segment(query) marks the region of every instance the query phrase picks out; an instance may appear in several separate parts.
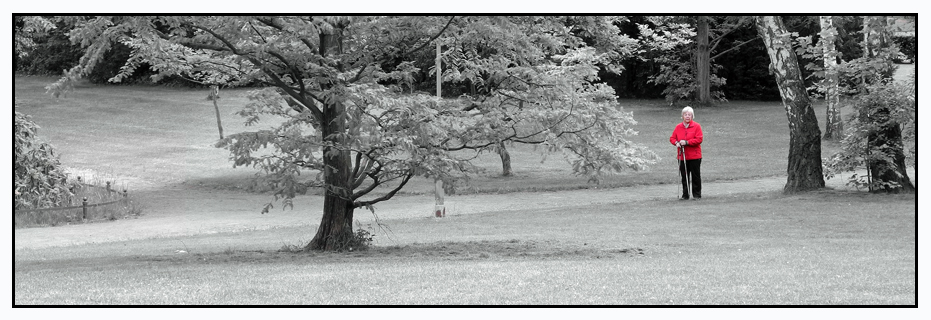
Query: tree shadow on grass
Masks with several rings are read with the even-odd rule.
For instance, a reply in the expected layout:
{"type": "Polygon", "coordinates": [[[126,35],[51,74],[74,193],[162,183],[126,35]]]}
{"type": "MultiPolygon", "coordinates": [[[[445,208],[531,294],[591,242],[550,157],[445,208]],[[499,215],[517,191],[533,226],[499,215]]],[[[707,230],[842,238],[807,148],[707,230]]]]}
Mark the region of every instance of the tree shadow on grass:
{"type": "Polygon", "coordinates": [[[416,243],[381,247],[377,246],[366,249],[340,252],[307,252],[287,249],[275,250],[236,250],[231,248],[220,252],[197,253],[179,252],[169,255],[137,257],[138,260],[150,262],[179,263],[204,263],[208,264],[227,263],[348,263],[368,260],[383,261],[396,259],[406,261],[414,260],[449,261],[473,261],[487,260],[492,261],[515,260],[564,260],[615,259],[627,257],[643,256],[647,253],[642,248],[625,248],[585,243],[566,243],[553,240],[539,241],[515,240],[492,240],[457,242],[416,243]]]}

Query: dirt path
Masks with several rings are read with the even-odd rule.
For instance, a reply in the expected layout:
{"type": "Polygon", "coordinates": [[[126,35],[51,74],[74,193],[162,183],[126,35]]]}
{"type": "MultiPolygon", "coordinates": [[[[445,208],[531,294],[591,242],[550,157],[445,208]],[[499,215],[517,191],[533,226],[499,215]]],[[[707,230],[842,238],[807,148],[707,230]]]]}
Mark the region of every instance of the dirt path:
{"type": "MultiPolygon", "coordinates": [[[[263,205],[272,198],[267,195],[219,191],[213,192],[185,189],[164,189],[140,195],[139,200],[144,206],[144,215],[135,219],[41,228],[15,229],[15,250],[154,238],[268,229],[280,227],[311,226],[319,224],[322,196],[306,196],[295,199],[295,210],[275,208],[268,214],[259,214],[263,205]]],[[[445,200],[449,216],[515,210],[565,208],[596,204],[613,204],[642,201],[675,201],[679,191],[679,185],[651,185],[610,189],[596,189],[550,192],[527,192],[495,194],[451,196],[445,200]]],[[[433,195],[409,195],[396,197],[375,207],[378,218],[384,221],[397,219],[430,218],[434,203],[433,195]]],[[[705,201],[733,194],[778,193],[785,184],[785,177],[704,183],[705,201]]],[[[371,223],[376,219],[368,210],[356,210],[356,220],[362,224],[371,223]]],[[[845,189],[843,181],[835,178],[826,182],[828,186],[837,189],[845,189]]]]}

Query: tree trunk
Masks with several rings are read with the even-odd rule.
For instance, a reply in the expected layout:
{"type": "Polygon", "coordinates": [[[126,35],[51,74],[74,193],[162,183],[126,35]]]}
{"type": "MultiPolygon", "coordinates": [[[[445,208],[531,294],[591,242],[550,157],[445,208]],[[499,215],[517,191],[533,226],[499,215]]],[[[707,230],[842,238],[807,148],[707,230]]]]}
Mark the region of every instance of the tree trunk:
{"type": "Polygon", "coordinates": [[[825,74],[824,78],[826,109],[826,125],[823,140],[838,140],[842,139],[843,129],[839,111],[839,78],[837,68],[837,53],[835,45],[835,40],[837,32],[833,25],[833,16],[820,16],[821,30],[821,40],[823,51],[823,55],[825,74]]]}
{"type": "Polygon", "coordinates": [[[215,112],[217,120],[217,124],[219,133],[219,137],[222,141],[223,137],[223,132],[220,113],[217,101],[220,99],[219,92],[219,85],[211,85],[211,90],[207,98],[212,101],[215,108],[215,112]]]}
{"type": "Polygon", "coordinates": [[[345,148],[346,142],[346,125],[344,116],[345,106],[338,102],[324,106],[323,115],[323,133],[325,144],[330,145],[323,148],[325,194],[322,220],[315,236],[307,246],[308,250],[339,251],[347,248],[352,236],[352,225],[354,209],[351,198],[352,188],[350,184],[352,168],[350,151],[345,148]]]}
{"type": "MultiPolygon", "coordinates": [[[[868,135],[868,148],[872,154],[879,153],[886,155],[891,159],[887,160],[882,157],[870,157],[868,163],[869,173],[873,182],[892,182],[899,186],[882,185],[878,188],[870,188],[874,192],[882,192],[895,193],[902,192],[915,193],[916,189],[909,179],[905,166],[905,158],[901,127],[897,121],[891,121],[890,116],[891,111],[886,104],[869,107],[867,122],[879,127],[868,135]]],[[[880,53],[882,49],[889,46],[891,37],[889,34],[885,17],[879,16],[864,17],[864,52],[871,58],[876,58],[880,53]]],[[[866,79],[871,82],[874,79],[866,79]]]]}
{"type": "Polygon", "coordinates": [[[698,16],[697,39],[697,45],[695,53],[696,57],[696,79],[698,86],[698,104],[702,106],[707,106],[711,104],[710,81],[710,56],[709,33],[709,26],[708,17],[702,16],[698,16]]]}
{"type": "MultiPolygon", "coordinates": [[[[315,236],[306,246],[304,250],[340,251],[347,249],[353,236],[352,226],[354,207],[351,199],[352,193],[351,177],[352,167],[351,155],[348,146],[346,108],[341,101],[333,101],[323,105],[322,116],[320,123],[323,138],[325,145],[323,149],[324,175],[325,190],[323,216],[315,236]]],[[[320,38],[321,48],[321,55],[326,55],[327,47],[332,47],[338,51],[341,47],[337,34],[321,34],[320,38]]],[[[329,89],[329,84],[324,89],[329,89]]]]}
{"type": "Polygon", "coordinates": [[[497,151],[501,159],[503,169],[502,176],[511,176],[512,174],[511,162],[509,153],[505,146],[503,142],[499,142],[497,147],[497,151]]]}
{"type": "Polygon", "coordinates": [[[785,107],[788,120],[790,139],[787,174],[787,183],[784,188],[784,193],[792,193],[823,188],[825,184],[822,171],[821,148],[821,133],[804,84],[790,36],[780,17],[768,16],[762,16],[755,19],[758,32],[763,40],[771,61],[770,70],[774,75],[785,107]]]}
{"type": "Polygon", "coordinates": [[[876,192],[898,193],[900,192],[915,193],[916,189],[909,178],[906,170],[904,148],[901,129],[898,123],[890,120],[890,111],[886,106],[872,110],[869,115],[869,123],[878,124],[880,128],[868,135],[868,145],[872,154],[880,153],[891,156],[891,163],[885,159],[870,158],[869,165],[870,174],[872,181],[891,182],[898,186],[882,185],[878,188],[872,188],[871,191],[876,192]]]}

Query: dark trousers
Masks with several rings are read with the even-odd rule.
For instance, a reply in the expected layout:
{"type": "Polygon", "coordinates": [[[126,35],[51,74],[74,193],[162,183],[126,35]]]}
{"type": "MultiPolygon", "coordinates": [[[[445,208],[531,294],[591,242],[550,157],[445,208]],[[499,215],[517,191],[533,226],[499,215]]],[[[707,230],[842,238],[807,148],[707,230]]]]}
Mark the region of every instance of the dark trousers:
{"type": "Polygon", "coordinates": [[[687,199],[690,197],[686,172],[687,170],[692,187],[692,196],[696,198],[701,198],[701,177],[700,172],[701,158],[692,160],[690,159],[685,161],[679,160],[679,168],[682,179],[681,181],[683,189],[683,198],[687,199]]]}

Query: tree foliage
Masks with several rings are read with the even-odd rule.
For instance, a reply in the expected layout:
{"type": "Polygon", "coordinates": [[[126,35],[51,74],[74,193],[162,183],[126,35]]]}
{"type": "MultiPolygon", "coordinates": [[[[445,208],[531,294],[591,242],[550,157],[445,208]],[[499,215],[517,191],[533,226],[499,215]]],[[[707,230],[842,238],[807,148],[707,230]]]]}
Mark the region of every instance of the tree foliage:
{"type": "MultiPolygon", "coordinates": [[[[732,100],[779,100],[779,95],[768,72],[765,50],[754,29],[750,27],[730,28],[728,21],[741,18],[715,16],[711,21],[711,32],[719,37],[713,68],[715,95],[732,100]]],[[[650,47],[641,52],[623,57],[617,67],[625,72],[613,73],[600,65],[599,80],[613,87],[618,96],[628,98],[665,98],[665,89],[672,97],[689,97],[689,80],[695,72],[685,62],[691,60],[686,51],[675,62],[655,61],[651,57],[657,53],[650,47]],[[658,83],[652,81],[661,71],[665,78],[658,83]]],[[[17,72],[36,74],[57,73],[78,64],[81,55],[79,43],[72,45],[67,34],[73,26],[46,18],[57,25],[57,38],[37,36],[19,38],[34,42],[37,46],[25,52],[36,54],[22,59],[16,57],[17,72]]],[[[409,81],[386,82],[408,91],[432,92],[436,84],[430,73],[434,58],[429,50],[418,50],[400,55],[384,62],[383,69],[393,69],[403,62],[419,70],[409,73],[409,81]]],[[[568,17],[563,20],[575,35],[587,42],[591,41],[590,35],[606,34],[615,28],[628,38],[643,39],[637,25],[656,26],[651,16],[629,16],[614,20],[613,26],[591,33],[579,27],[573,19],[596,17],[568,17]]],[[[862,39],[861,18],[852,16],[837,16],[834,21],[837,26],[837,50],[844,59],[852,59],[862,55],[858,42],[862,39]]],[[[86,77],[92,83],[105,84],[120,72],[132,49],[120,42],[115,42],[105,56],[86,77]]],[[[801,37],[813,35],[813,41],[817,41],[819,31],[815,16],[784,16],[788,29],[798,32],[801,37]]],[[[131,75],[121,78],[119,83],[137,83],[151,80],[156,73],[145,63],[140,63],[131,75]]],[[[444,83],[444,97],[454,97],[464,94],[473,94],[470,82],[444,83]]],[[[166,76],[159,80],[158,84],[203,87],[210,86],[179,76],[166,76]]],[[[914,38],[895,38],[908,57],[914,58],[914,38]]],[[[805,57],[800,57],[803,66],[809,62],[805,57]]],[[[810,86],[814,79],[809,77],[805,82],[810,86]]],[[[22,26],[24,21],[18,20],[18,26],[22,26]]]]}
{"type": "Polygon", "coordinates": [[[872,191],[904,192],[914,192],[915,188],[910,181],[905,170],[907,160],[917,168],[917,143],[915,73],[905,83],[896,83],[891,77],[895,69],[893,60],[900,50],[893,44],[885,17],[865,17],[863,26],[866,36],[861,44],[864,53],[862,57],[843,62],[840,66],[840,74],[847,79],[844,83],[846,92],[854,97],[853,112],[845,125],[848,129],[842,143],[843,149],[827,160],[826,177],[831,178],[842,172],[853,171],[866,167],[868,171],[867,175],[854,174],[848,178],[848,184],[866,188],[872,191]]]}
{"type": "MultiPolygon", "coordinates": [[[[691,18],[679,17],[652,17],[649,24],[638,24],[640,40],[643,50],[643,59],[650,59],[657,63],[659,68],[658,72],[649,77],[649,82],[664,87],[663,94],[668,102],[675,104],[681,101],[693,101],[698,99],[701,86],[698,80],[699,69],[696,52],[699,42],[695,40],[698,34],[691,18]]],[[[725,79],[715,75],[714,71],[720,69],[720,65],[710,65],[711,71],[708,78],[711,87],[717,88],[725,84],[725,79]]],[[[724,100],[723,94],[719,91],[713,91],[712,96],[718,100],[724,100]]]]}
{"type": "Polygon", "coordinates": [[[894,180],[884,179],[873,172],[893,172],[897,175],[903,175],[896,163],[909,164],[917,168],[917,142],[915,81],[913,77],[904,83],[896,83],[887,81],[870,84],[864,88],[870,93],[856,96],[852,105],[854,112],[848,116],[846,124],[847,128],[845,137],[841,142],[842,150],[832,155],[825,163],[825,177],[830,179],[842,173],[853,172],[847,179],[847,184],[860,188],[871,190],[914,190],[910,186],[906,186],[898,179],[894,180]],[[890,141],[880,144],[869,144],[870,140],[875,138],[889,127],[900,127],[903,139],[890,141]],[[861,169],[873,166],[866,175],[858,173],[861,169]],[[908,151],[903,154],[903,149],[908,151]]]}
{"type": "Polygon", "coordinates": [[[36,16],[15,16],[14,21],[14,62],[16,71],[30,74],[49,75],[58,75],[64,70],[69,69],[76,65],[81,55],[80,46],[72,45],[66,33],[70,30],[65,23],[44,17],[36,16]]]}

